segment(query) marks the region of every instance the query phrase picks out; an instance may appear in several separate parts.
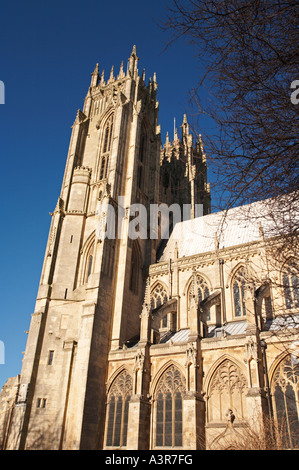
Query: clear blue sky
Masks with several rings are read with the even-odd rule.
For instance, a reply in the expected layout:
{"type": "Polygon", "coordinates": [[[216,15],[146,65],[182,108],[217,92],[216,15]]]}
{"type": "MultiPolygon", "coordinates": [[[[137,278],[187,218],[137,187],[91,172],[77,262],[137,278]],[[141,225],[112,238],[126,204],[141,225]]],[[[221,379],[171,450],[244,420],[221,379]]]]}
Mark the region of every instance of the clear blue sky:
{"type": "Polygon", "coordinates": [[[49,212],[54,210],[60,190],[72,126],[78,109],[82,109],[84,99],[90,83],[90,75],[98,61],[107,78],[113,64],[117,74],[122,60],[125,65],[135,43],[139,59],[139,73],[145,68],[147,80],[156,71],[163,143],[167,131],[173,136],[174,116],[178,128],[183,121],[183,113],[188,112],[188,92],[197,80],[199,63],[195,61],[192,47],[180,41],[163,50],[169,36],[160,29],[157,23],[165,19],[167,2],[159,0],[144,2],[135,0],[106,2],[92,0],[88,2],[63,0],[49,2],[12,0],[1,4],[0,57],[0,79],[5,83],[5,104],[0,106],[0,147],[2,180],[0,187],[2,207],[0,239],[1,245],[0,294],[0,340],[5,344],[5,364],[0,365],[0,389],[9,376],[14,376],[21,372],[22,359],[27,337],[24,331],[29,329],[31,315],[34,311],[35,302],[50,223],[49,212]]]}

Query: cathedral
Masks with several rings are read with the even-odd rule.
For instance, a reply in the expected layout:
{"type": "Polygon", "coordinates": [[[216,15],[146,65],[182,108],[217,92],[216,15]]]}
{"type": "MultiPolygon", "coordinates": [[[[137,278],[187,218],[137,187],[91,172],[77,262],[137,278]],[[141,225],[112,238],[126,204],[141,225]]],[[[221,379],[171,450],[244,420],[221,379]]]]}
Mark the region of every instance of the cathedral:
{"type": "Polygon", "coordinates": [[[82,110],[78,110],[73,126],[60,195],[52,217],[35,307],[31,317],[27,343],[20,375],[7,380],[0,395],[0,448],[7,450],[190,450],[231,448],[248,426],[257,427],[269,417],[284,430],[289,448],[298,446],[299,323],[298,262],[291,251],[287,259],[271,261],[273,245],[279,248],[280,240],[273,235],[271,223],[263,217],[264,201],[211,214],[210,188],[207,178],[207,163],[201,136],[193,137],[185,114],[180,129],[162,145],[158,118],[157,83],[155,73],[146,84],[145,73],[139,74],[137,53],[134,45],[125,70],[122,63],[117,75],[113,67],[108,78],[95,67],[82,110]]]}

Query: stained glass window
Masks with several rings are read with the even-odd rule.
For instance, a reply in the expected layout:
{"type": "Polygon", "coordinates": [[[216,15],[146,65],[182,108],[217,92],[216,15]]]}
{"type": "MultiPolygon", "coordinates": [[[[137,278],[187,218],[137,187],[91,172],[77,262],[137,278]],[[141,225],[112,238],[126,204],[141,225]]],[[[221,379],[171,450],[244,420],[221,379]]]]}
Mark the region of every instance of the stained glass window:
{"type": "Polygon", "coordinates": [[[246,316],[245,294],[245,285],[246,287],[245,278],[246,278],[245,273],[245,268],[241,267],[237,272],[234,277],[233,282],[233,290],[234,308],[234,312],[236,317],[246,316]]]}
{"type": "MultiPolygon", "coordinates": [[[[191,303],[191,299],[193,295],[198,295],[198,297],[199,303],[208,298],[210,294],[207,282],[203,279],[203,277],[198,274],[197,273],[195,280],[195,282],[191,283],[189,290],[188,299],[188,304],[190,308],[191,303]]],[[[211,312],[207,311],[207,320],[210,320],[210,313],[211,312]]]]}
{"type": "Polygon", "coordinates": [[[174,447],[183,446],[182,406],[182,394],[185,390],[184,380],[179,370],[174,366],[170,366],[163,375],[159,383],[157,391],[156,414],[156,447],[174,447]]]}
{"type": "Polygon", "coordinates": [[[116,379],[111,388],[108,399],[107,429],[106,440],[106,447],[125,447],[127,442],[128,412],[130,399],[132,392],[132,377],[124,370],[116,379]]]}
{"type": "Polygon", "coordinates": [[[165,289],[162,285],[163,284],[157,284],[155,288],[153,290],[151,294],[151,305],[152,309],[154,309],[164,304],[168,299],[167,293],[165,289]]]}

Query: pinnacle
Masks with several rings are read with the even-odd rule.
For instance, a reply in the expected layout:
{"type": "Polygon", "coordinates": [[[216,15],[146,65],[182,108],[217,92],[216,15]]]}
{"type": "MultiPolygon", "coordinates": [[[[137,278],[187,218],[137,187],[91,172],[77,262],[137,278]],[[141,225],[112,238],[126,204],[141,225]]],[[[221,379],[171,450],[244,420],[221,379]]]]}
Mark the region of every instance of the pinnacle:
{"type": "Polygon", "coordinates": [[[136,45],[134,45],[133,48],[131,55],[132,56],[138,57],[137,56],[136,45]]]}

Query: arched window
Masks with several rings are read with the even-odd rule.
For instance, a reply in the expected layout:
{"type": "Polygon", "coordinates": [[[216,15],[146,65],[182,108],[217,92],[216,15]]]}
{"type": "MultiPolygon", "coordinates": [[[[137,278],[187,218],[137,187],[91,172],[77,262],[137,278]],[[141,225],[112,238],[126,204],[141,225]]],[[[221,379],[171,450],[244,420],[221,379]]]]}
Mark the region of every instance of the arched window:
{"type": "Polygon", "coordinates": [[[156,424],[155,441],[156,447],[177,447],[183,445],[183,417],[182,394],[185,390],[185,381],[178,368],[172,365],[163,374],[159,382],[156,393],[156,424]]]}
{"type": "Polygon", "coordinates": [[[245,283],[246,276],[245,267],[240,267],[234,276],[232,284],[233,295],[234,307],[234,313],[236,317],[241,317],[246,315],[245,295],[245,291],[246,281],[245,283]]]}
{"type": "Polygon", "coordinates": [[[129,403],[132,392],[132,378],[125,369],[115,380],[109,393],[108,400],[107,422],[106,443],[106,447],[125,447],[127,443],[127,437],[128,415],[129,403]]]}
{"type": "MultiPolygon", "coordinates": [[[[188,295],[188,307],[190,308],[192,296],[194,295],[198,295],[199,303],[208,298],[210,294],[207,282],[198,274],[197,274],[195,278],[191,284],[189,288],[188,295]]],[[[209,312],[207,312],[207,320],[209,320],[210,316],[209,312]]]]}
{"type": "Polygon", "coordinates": [[[104,154],[110,152],[111,146],[112,135],[113,125],[113,113],[106,122],[103,137],[103,143],[102,154],[104,154]]]}
{"type": "Polygon", "coordinates": [[[298,358],[293,358],[289,354],[278,366],[273,376],[272,383],[272,395],[274,399],[274,409],[279,429],[279,433],[282,438],[284,447],[289,448],[298,448],[299,442],[299,368],[298,358]]]}
{"type": "Polygon", "coordinates": [[[99,177],[100,180],[108,178],[107,177],[109,160],[109,156],[111,148],[112,137],[113,127],[113,113],[108,119],[105,124],[103,135],[101,153],[101,155],[99,177]]]}
{"type": "Polygon", "coordinates": [[[84,282],[87,283],[88,281],[89,276],[92,274],[93,268],[93,262],[94,246],[94,242],[93,242],[90,247],[87,254],[85,264],[86,262],[85,269],[84,282]]]}
{"type": "MultiPolygon", "coordinates": [[[[154,309],[159,307],[168,301],[168,296],[166,291],[164,287],[159,282],[154,289],[151,294],[151,308],[154,309]]],[[[161,323],[160,327],[163,328],[167,328],[168,326],[168,315],[165,315],[161,321],[161,323]]]]}
{"type": "Polygon", "coordinates": [[[166,291],[162,284],[158,283],[152,291],[151,296],[151,305],[152,309],[154,309],[162,305],[167,302],[168,298],[167,292],[166,291]]]}
{"type": "Polygon", "coordinates": [[[287,309],[298,308],[299,306],[299,263],[295,260],[290,260],[284,265],[283,272],[283,279],[282,277],[284,292],[285,303],[287,309]]]}
{"type": "Polygon", "coordinates": [[[100,174],[100,175],[99,179],[101,180],[106,178],[107,170],[107,168],[108,156],[103,155],[101,159],[100,174]]]}
{"type": "Polygon", "coordinates": [[[208,406],[208,422],[212,422],[219,423],[227,420],[226,414],[229,409],[232,410],[237,420],[242,420],[246,419],[246,398],[247,390],[246,379],[238,366],[228,359],[225,359],[216,370],[213,375],[209,387],[207,408],[208,406]]]}

